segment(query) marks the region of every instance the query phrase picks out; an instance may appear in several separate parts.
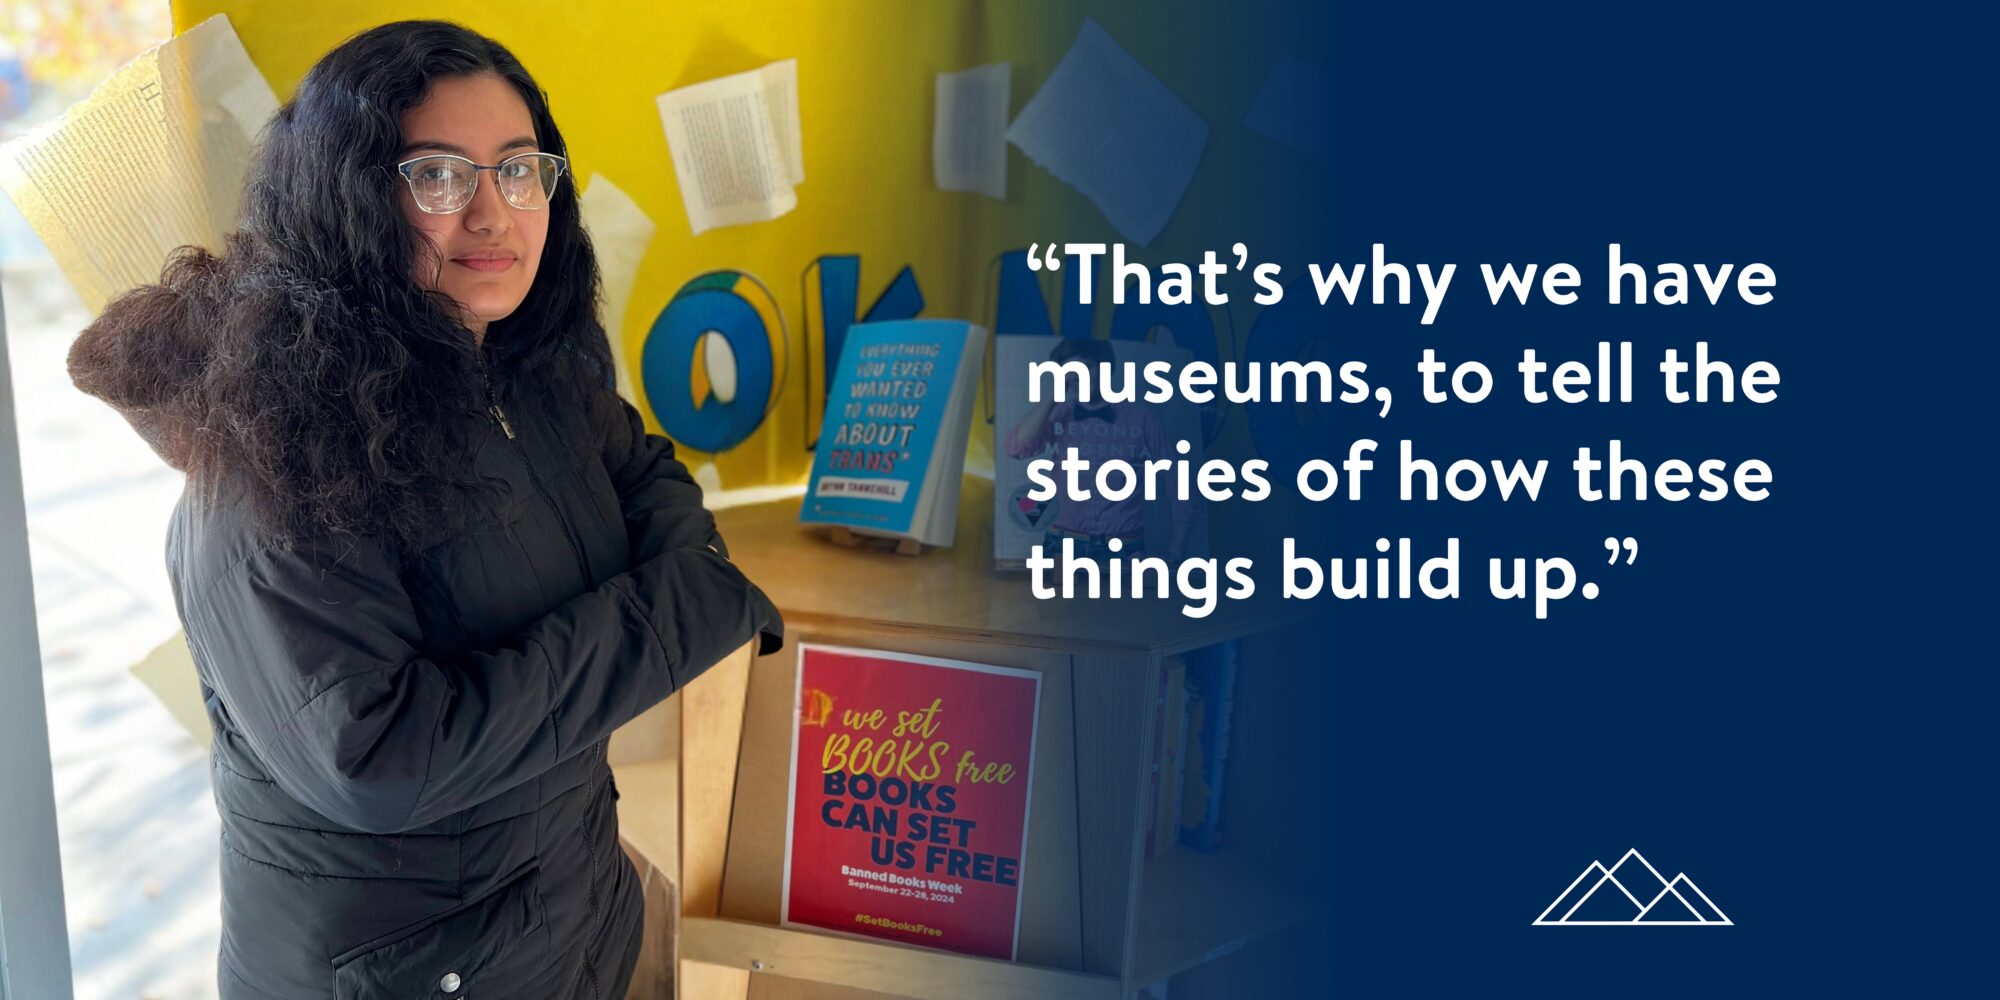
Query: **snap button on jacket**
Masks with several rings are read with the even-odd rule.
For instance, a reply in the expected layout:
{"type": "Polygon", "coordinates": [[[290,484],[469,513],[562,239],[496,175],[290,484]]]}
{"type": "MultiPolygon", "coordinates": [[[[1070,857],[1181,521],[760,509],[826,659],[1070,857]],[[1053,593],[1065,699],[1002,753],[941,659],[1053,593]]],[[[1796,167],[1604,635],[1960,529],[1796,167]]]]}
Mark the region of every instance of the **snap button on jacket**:
{"type": "Polygon", "coordinates": [[[639,946],[642,894],[616,837],[615,793],[604,755],[610,733],[755,636],[766,653],[779,647],[783,625],[773,605],[733,564],[686,466],[609,386],[583,400],[549,388],[551,382],[493,363],[488,373],[497,410],[478,430],[475,470],[505,483],[504,491],[413,551],[372,538],[282,543],[259,537],[229,487],[210,497],[190,484],[174,514],[166,544],[170,574],[215,735],[211,770],[222,829],[223,933],[218,971],[223,998],[386,1000],[455,997],[620,1000],[639,946]]]}

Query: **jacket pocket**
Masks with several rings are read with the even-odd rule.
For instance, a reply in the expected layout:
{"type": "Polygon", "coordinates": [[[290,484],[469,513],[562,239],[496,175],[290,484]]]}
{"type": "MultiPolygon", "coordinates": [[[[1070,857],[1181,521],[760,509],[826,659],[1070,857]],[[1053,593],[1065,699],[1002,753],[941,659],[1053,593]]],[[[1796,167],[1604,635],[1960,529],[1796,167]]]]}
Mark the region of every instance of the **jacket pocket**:
{"type": "Polygon", "coordinates": [[[551,953],[545,909],[538,890],[539,865],[499,888],[444,913],[336,956],[333,961],[336,1000],[467,1000],[499,996],[529,980],[547,966],[551,953]]]}

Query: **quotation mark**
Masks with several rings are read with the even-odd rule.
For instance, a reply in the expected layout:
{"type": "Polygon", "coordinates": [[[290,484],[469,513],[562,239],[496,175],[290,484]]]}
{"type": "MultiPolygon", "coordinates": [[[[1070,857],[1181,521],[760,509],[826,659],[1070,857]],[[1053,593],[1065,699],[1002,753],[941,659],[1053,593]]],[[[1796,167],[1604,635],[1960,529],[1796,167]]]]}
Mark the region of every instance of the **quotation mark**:
{"type": "MultiPolygon", "coordinates": [[[[1617,566],[1621,552],[1626,553],[1625,564],[1629,566],[1635,563],[1638,553],[1638,544],[1637,539],[1629,536],[1622,539],[1607,536],[1604,540],[1604,546],[1609,553],[1607,564],[1617,566]]],[[[1581,589],[1582,596],[1587,600],[1595,600],[1599,595],[1600,589],[1595,582],[1584,583],[1581,589]]]]}
{"type": "Polygon", "coordinates": [[[1605,548],[1611,553],[1607,564],[1616,565],[1620,551],[1630,552],[1624,563],[1629,566],[1635,562],[1638,554],[1638,543],[1635,538],[1628,536],[1621,540],[1613,537],[1607,537],[1604,542],[1605,548]]]}
{"type": "Polygon", "coordinates": [[[1030,271],[1039,271],[1045,269],[1051,271],[1059,270],[1061,266],[1058,244],[1052,243],[1046,245],[1047,249],[1038,256],[1037,250],[1042,244],[1032,243],[1027,254],[1027,265],[1030,271]]]}

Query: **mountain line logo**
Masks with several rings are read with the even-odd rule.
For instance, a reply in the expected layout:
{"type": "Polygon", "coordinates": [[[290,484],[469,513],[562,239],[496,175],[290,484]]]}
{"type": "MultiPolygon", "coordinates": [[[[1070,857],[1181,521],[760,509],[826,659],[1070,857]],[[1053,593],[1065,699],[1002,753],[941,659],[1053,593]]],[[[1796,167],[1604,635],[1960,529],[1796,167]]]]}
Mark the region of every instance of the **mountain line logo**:
{"type": "Polygon", "coordinates": [[[1533,922],[1533,926],[1734,926],[1732,922],[1685,873],[1679,873],[1670,880],[1662,876],[1636,849],[1631,849],[1609,870],[1595,859],[1533,922]]]}

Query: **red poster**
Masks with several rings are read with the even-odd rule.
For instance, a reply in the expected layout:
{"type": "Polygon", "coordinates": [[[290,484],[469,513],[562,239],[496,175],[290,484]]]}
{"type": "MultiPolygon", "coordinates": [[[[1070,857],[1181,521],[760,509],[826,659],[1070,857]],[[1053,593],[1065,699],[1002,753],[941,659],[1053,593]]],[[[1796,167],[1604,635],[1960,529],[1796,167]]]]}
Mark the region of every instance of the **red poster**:
{"type": "Polygon", "coordinates": [[[1015,957],[1041,675],[1024,670],[894,653],[801,644],[788,823],[783,921],[846,933],[1009,960],[1015,957]]]}

